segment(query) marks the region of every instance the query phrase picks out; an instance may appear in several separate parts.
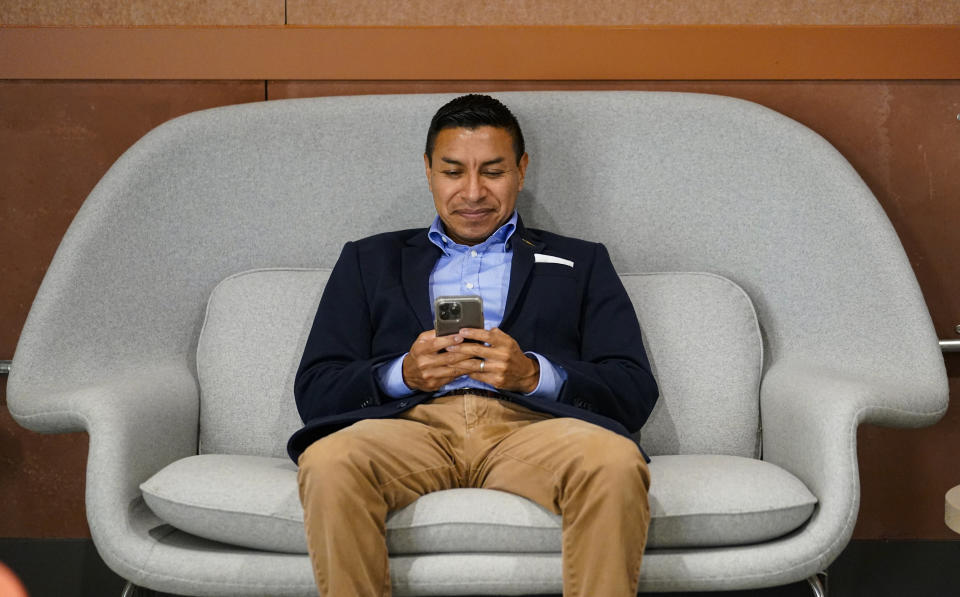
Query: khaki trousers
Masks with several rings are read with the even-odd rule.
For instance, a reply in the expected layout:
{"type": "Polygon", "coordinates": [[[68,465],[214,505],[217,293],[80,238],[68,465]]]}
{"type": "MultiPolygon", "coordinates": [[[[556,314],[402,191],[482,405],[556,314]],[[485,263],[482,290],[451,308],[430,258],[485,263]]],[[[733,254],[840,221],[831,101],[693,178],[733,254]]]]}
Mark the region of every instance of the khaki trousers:
{"type": "Polygon", "coordinates": [[[299,458],[299,490],[304,509],[308,547],[319,592],[324,597],[388,597],[392,594],[384,526],[388,512],[405,507],[423,494],[451,488],[470,487],[496,489],[523,496],[562,516],[563,597],[624,597],[637,595],[640,568],[649,522],[649,472],[642,454],[631,440],[598,426],[572,418],[555,418],[497,398],[472,395],[438,397],[414,407],[395,419],[365,419],[313,443],[299,458]]]}

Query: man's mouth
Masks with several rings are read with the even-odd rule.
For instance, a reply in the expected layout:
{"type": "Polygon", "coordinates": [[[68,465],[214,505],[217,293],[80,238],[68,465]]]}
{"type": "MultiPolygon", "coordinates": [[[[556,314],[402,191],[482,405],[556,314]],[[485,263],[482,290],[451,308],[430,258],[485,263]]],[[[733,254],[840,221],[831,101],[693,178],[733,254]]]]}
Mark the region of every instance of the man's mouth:
{"type": "Polygon", "coordinates": [[[482,219],[486,217],[492,213],[492,210],[486,209],[480,210],[458,210],[456,214],[465,219],[472,220],[477,220],[482,219]]]}

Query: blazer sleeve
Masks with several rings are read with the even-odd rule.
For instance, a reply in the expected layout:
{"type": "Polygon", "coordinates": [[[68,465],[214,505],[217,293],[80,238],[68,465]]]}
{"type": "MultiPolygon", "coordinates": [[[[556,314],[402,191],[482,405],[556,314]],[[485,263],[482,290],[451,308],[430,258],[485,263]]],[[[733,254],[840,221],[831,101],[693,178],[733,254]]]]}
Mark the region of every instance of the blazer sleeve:
{"type": "Polygon", "coordinates": [[[576,360],[548,357],[566,370],[568,377],[559,397],[560,402],[589,410],[619,421],[632,433],[640,429],[649,416],[658,398],[658,387],[652,373],[642,340],[640,326],[632,303],[603,245],[597,243],[591,270],[587,279],[581,317],[581,336],[580,359],[576,360]]]}
{"type": "Polygon", "coordinates": [[[294,392],[299,414],[305,423],[317,417],[333,415],[379,404],[385,399],[373,376],[373,367],[400,354],[372,356],[373,327],[359,263],[357,243],[348,242],[344,247],[324,289],[295,379],[294,392]]]}

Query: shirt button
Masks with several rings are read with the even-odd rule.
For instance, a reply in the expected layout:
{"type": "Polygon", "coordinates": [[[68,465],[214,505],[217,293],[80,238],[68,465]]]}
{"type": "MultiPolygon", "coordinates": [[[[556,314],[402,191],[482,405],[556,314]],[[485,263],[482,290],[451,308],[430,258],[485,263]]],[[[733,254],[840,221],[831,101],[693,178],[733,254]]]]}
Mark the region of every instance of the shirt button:
{"type": "Polygon", "coordinates": [[[473,289],[474,287],[474,285],[472,283],[469,282],[465,284],[468,289],[473,289]]]}
{"type": "Polygon", "coordinates": [[[476,250],[472,250],[471,252],[471,256],[473,257],[477,257],[478,255],[477,251],[476,250]]]}

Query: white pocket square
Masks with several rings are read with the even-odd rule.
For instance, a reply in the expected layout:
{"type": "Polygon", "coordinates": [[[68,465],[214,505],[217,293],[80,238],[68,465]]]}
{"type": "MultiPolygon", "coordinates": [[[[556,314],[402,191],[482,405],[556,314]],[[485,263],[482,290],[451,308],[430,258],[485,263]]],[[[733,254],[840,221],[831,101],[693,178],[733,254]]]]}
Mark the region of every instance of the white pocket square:
{"type": "Polygon", "coordinates": [[[535,259],[535,263],[552,263],[564,265],[570,267],[574,267],[574,262],[570,260],[554,256],[538,253],[534,254],[535,259]]]}

